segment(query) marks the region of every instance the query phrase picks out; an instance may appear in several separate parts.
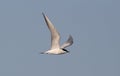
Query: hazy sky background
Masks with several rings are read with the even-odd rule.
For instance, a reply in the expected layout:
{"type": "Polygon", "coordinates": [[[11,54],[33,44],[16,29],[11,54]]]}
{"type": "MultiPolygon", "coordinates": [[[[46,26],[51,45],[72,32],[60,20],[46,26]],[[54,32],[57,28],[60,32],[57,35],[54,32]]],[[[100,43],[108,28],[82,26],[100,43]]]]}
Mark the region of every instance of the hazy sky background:
{"type": "Polygon", "coordinates": [[[0,0],[0,76],[120,76],[120,0],[0,0]],[[42,55],[38,53],[49,49],[50,47],[50,34],[42,15],[43,11],[49,18],[53,23],[62,36],[61,41],[62,44],[68,37],[70,33],[72,35],[74,39],[74,43],[71,47],[67,48],[70,52],[70,54],[60,55],[42,55]]]}

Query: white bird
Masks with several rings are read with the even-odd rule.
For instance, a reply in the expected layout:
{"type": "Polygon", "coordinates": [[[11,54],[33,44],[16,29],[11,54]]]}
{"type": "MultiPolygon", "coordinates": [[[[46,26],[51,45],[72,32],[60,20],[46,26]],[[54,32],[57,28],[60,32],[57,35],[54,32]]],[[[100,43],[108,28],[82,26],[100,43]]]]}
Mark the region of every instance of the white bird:
{"type": "Polygon", "coordinates": [[[67,41],[61,46],[60,45],[59,41],[60,43],[60,35],[58,31],[56,29],[52,23],[44,13],[42,13],[44,18],[49,30],[50,30],[51,34],[51,46],[50,50],[43,52],[40,53],[43,54],[53,54],[58,55],[68,53],[70,52],[65,49],[65,48],[73,44],[73,39],[71,35],[69,35],[69,37],[67,41]]]}

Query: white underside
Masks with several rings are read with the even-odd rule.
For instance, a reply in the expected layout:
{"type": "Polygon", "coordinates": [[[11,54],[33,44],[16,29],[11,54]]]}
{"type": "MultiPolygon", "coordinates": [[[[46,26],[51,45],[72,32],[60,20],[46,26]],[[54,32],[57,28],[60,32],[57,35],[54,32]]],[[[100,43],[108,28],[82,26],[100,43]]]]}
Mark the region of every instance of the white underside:
{"type": "Polygon", "coordinates": [[[44,53],[47,54],[57,54],[55,55],[60,54],[64,54],[68,52],[61,50],[63,49],[51,49],[53,50],[49,50],[44,53]]]}

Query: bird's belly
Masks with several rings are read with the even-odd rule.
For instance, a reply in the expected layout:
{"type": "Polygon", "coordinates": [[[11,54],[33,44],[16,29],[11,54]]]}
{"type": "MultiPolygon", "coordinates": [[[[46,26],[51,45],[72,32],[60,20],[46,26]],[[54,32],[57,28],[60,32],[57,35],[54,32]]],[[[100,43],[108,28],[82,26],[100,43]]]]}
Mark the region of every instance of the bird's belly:
{"type": "Polygon", "coordinates": [[[60,49],[55,49],[54,50],[50,50],[49,49],[48,54],[64,54],[65,52],[60,49]]]}

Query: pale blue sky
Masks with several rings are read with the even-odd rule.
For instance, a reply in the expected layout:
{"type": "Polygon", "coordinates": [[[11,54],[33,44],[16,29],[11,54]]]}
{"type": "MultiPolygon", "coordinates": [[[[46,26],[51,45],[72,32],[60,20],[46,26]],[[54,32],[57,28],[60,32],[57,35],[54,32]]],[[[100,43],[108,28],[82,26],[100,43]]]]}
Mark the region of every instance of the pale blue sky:
{"type": "Polygon", "coordinates": [[[120,76],[120,40],[120,5],[120,1],[118,0],[0,0],[0,76],[120,76]],[[68,37],[70,33],[72,35],[74,39],[74,43],[71,47],[67,48],[70,52],[70,54],[55,56],[57,55],[42,55],[38,53],[49,49],[50,47],[50,34],[47,28],[42,15],[42,11],[43,12],[48,16],[62,36],[61,41],[62,44],[68,37]]]}

